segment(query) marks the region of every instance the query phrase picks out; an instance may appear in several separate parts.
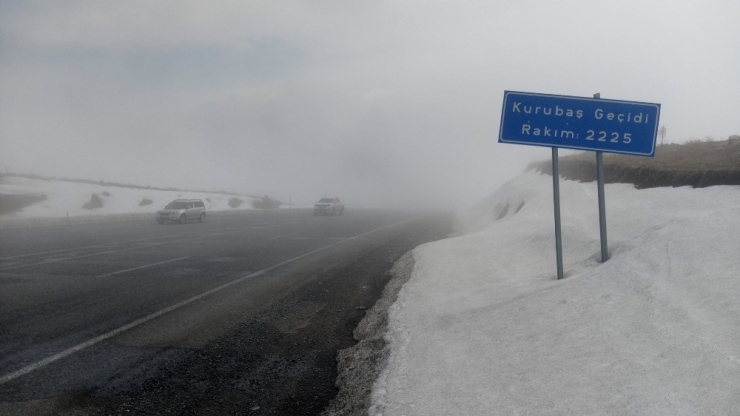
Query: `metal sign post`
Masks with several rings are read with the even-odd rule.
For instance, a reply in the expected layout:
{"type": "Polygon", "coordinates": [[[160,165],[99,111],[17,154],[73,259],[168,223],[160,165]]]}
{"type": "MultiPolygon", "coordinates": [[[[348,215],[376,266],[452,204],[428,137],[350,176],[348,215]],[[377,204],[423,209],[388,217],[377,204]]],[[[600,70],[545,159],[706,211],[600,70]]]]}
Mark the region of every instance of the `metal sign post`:
{"type": "Polygon", "coordinates": [[[559,176],[558,147],[552,147],[552,167],[553,185],[554,207],[555,230],[556,246],[557,279],[559,280],[564,278],[563,266],[562,245],[561,223],[560,208],[559,176]]]}
{"type": "Polygon", "coordinates": [[[609,258],[608,254],[607,233],[606,223],[605,202],[604,179],[603,156],[602,152],[596,152],[597,174],[597,186],[598,194],[599,216],[601,249],[601,259],[602,263],[607,261],[609,258]]]}
{"type": "MultiPolygon", "coordinates": [[[[606,262],[609,258],[608,252],[607,233],[605,207],[604,175],[603,158],[603,151],[596,151],[597,183],[598,198],[600,231],[601,253],[601,259],[602,263],[606,262]]],[[[592,98],[600,99],[600,93],[596,93],[592,98]]]]}
{"type": "Polygon", "coordinates": [[[603,151],[638,156],[654,157],[660,110],[660,104],[604,99],[597,93],[591,98],[521,92],[505,91],[498,142],[505,143],[552,147],[554,206],[558,280],[563,278],[562,243],[560,209],[558,148],[596,151],[597,179],[602,262],[608,261],[608,250],[606,226],[604,186],[603,151]]]}

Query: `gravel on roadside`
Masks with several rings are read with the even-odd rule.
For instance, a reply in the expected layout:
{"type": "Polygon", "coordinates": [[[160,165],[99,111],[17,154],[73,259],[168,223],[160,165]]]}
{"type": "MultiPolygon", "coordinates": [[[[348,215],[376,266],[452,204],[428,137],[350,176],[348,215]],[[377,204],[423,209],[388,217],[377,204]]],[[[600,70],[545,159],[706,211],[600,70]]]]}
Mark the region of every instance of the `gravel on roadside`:
{"type": "Polygon", "coordinates": [[[400,290],[410,277],[414,266],[413,249],[400,258],[394,265],[390,271],[391,279],[387,284],[380,299],[367,312],[354,331],[354,338],[359,342],[352,347],[340,350],[337,357],[339,374],[336,381],[339,392],[322,414],[322,416],[353,416],[365,415],[372,404],[371,399],[373,386],[385,366],[389,352],[385,336],[387,329],[389,308],[396,300],[400,290]]]}

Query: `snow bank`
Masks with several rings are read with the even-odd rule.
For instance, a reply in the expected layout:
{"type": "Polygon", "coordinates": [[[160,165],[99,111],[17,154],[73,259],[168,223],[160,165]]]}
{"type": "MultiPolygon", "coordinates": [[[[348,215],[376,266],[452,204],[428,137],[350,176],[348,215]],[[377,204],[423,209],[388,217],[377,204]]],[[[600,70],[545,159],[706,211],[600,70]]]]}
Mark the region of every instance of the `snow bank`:
{"type": "Polygon", "coordinates": [[[32,179],[14,176],[3,176],[0,182],[0,194],[8,195],[17,194],[38,194],[45,195],[46,199],[28,206],[18,211],[0,216],[0,221],[6,222],[21,219],[36,219],[68,217],[87,217],[116,214],[152,214],[176,198],[202,199],[208,210],[252,210],[251,197],[227,194],[181,191],[169,191],[129,188],[52,180],[32,179]],[[86,203],[90,202],[94,193],[102,200],[103,207],[92,209],[82,208],[86,203]],[[238,207],[232,208],[228,203],[233,197],[243,201],[238,207]],[[144,199],[151,201],[148,205],[140,205],[144,199]]]}
{"type": "Polygon", "coordinates": [[[737,414],[740,404],[740,244],[740,187],[634,189],[631,185],[606,185],[607,219],[611,260],[600,264],[596,184],[561,181],[564,257],[566,280],[556,281],[551,177],[529,172],[516,179],[460,217],[458,237],[424,245],[414,251],[415,269],[389,312],[390,356],[374,387],[372,415],[508,415],[639,414],[660,415],[737,414]]]}

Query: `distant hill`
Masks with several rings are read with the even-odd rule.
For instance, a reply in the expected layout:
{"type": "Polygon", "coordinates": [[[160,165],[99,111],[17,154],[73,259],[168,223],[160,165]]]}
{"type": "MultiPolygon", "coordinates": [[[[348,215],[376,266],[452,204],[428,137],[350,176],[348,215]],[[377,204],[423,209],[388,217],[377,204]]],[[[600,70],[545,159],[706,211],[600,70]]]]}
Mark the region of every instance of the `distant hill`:
{"type": "Polygon", "coordinates": [[[137,185],[106,181],[101,180],[97,181],[85,179],[73,178],[61,178],[34,174],[14,173],[9,172],[5,173],[0,173],[0,181],[2,181],[3,177],[17,177],[35,180],[50,181],[58,181],[63,182],[96,185],[111,187],[115,187],[135,189],[168,191],[208,193],[245,196],[253,198],[260,198],[260,196],[236,193],[223,190],[216,191],[214,190],[192,190],[170,187],[168,188],[137,185]]]}
{"type": "Polygon", "coordinates": [[[171,188],[167,189],[99,181],[48,178],[37,175],[7,173],[0,175],[0,223],[7,223],[19,220],[49,218],[90,218],[120,214],[149,216],[171,201],[179,198],[203,200],[208,211],[260,210],[276,209],[285,204],[266,196],[254,196],[234,193],[202,190],[198,191],[171,188]]]}
{"type": "MultiPolygon", "coordinates": [[[[638,188],[691,186],[697,188],[719,185],[740,185],[740,136],[732,136],[726,141],[693,141],[683,144],[669,144],[657,146],[654,158],[604,153],[604,174],[606,183],[632,183],[638,188]]],[[[585,182],[596,181],[596,164],[594,152],[586,152],[559,158],[559,167],[561,176],[567,179],[585,182]]],[[[527,170],[534,169],[547,174],[552,174],[551,160],[531,163],[527,170]]]]}

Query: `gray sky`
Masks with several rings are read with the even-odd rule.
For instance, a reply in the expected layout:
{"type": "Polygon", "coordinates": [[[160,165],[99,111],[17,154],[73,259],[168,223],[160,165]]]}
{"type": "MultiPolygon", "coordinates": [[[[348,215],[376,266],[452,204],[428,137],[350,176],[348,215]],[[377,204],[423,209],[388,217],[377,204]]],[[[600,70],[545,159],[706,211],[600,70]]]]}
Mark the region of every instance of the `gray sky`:
{"type": "Polygon", "coordinates": [[[496,144],[504,89],[585,97],[599,91],[603,98],[662,103],[661,125],[667,126],[667,142],[678,142],[711,136],[718,140],[740,131],[740,3],[736,0],[635,0],[363,1],[5,1],[0,1],[0,168],[11,171],[150,185],[232,190],[309,203],[324,195],[342,196],[349,206],[465,205],[477,201],[521,172],[529,162],[550,157],[547,148],[496,144]]]}

